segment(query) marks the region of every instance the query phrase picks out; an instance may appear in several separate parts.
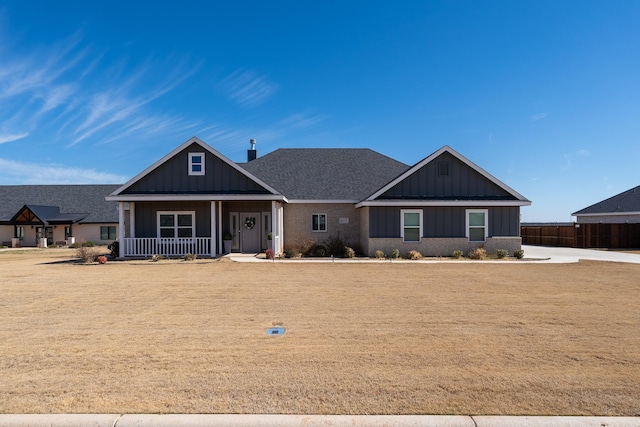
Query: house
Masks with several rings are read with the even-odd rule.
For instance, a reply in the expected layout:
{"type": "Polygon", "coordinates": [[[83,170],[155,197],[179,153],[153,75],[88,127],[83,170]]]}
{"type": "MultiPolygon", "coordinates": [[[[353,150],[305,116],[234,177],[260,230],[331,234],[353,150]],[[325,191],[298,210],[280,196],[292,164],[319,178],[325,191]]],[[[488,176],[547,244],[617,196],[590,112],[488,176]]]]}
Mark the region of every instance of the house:
{"type": "Polygon", "coordinates": [[[571,214],[572,216],[576,216],[576,222],[580,224],[597,223],[617,224],[632,223],[640,223],[640,185],[587,207],[571,214]]]}
{"type": "Polygon", "coordinates": [[[224,251],[223,236],[231,235],[231,251],[253,253],[269,248],[281,254],[285,247],[298,245],[309,239],[319,242],[338,235],[349,244],[370,255],[377,250],[388,252],[397,248],[403,253],[415,249],[426,255],[449,255],[455,250],[467,251],[483,245],[487,250],[506,249],[511,252],[520,248],[520,207],[530,205],[530,201],[449,147],[443,147],[411,167],[369,149],[280,149],[259,158],[252,139],[246,163],[235,163],[194,136],[107,196],[105,200],[118,203],[118,234],[120,257],[137,257],[157,254],[180,255],[188,253],[215,257],[224,251]]]}
{"type": "Polygon", "coordinates": [[[46,238],[45,244],[92,241],[98,244],[108,244],[116,238],[118,223],[117,203],[106,201],[104,196],[116,190],[120,185],[17,185],[15,186],[0,186],[0,244],[19,246],[36,246],[42,243],[42,238],[46,238]]]}

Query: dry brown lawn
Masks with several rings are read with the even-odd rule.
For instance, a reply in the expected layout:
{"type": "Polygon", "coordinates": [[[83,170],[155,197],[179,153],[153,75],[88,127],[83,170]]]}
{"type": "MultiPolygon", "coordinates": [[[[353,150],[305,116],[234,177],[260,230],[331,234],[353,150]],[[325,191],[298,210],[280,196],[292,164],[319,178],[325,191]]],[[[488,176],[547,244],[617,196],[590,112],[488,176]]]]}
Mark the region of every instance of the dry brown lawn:
{"type": "Polygon", "coordinates": [[[241,413],[352,414],[439,414],[640,415],[640,265],[590,262],[562,265],[507,262],[500,264],[460,262],[369,263],[327,264],[288,262],[242,264],[222,261],[141,261],[86,265],[62,262],[73,252],[55,249],[26,253],[0,252],[0,413],[241,413]],[[280,322],[287,330],[283,336],[267,336],[265,330],[280,322]]]}

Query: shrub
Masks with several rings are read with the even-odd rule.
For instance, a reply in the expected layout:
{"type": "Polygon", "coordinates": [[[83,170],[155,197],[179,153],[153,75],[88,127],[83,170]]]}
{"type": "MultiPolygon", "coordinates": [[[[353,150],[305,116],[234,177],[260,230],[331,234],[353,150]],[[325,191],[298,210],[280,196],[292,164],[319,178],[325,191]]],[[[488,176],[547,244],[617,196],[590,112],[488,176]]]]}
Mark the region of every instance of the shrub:
{"type": "Polygon", "coordinates": [[[86,241],[81,244],[82,247],[95,247],[95,243],[92,241],[86,241]]]}
{"type": "Polygon", "coordinates": [[[522,259],[524,256],[524,250],[520,249],[514,251],[513,256],[517,259],[522,259]]]}
{"type": "Polygon", "coordinates": [[[79,242],[75,242],[68,247],[72,248],[77,249],[81,247],[80,243],[79,242]]]}
{"type": "Polygon", "coordinates": [[[354,258],[355,256],[355,251],[353,248],[346,246],[344,248],[344,254],[343,254],[345,258],[354,258]]]}
{"type": "Polygon", "coordinates": [[[508,255],[508,251],[504,249],[497,249],[496,252],[496,257],[499,259],[503,259],[507,257],[508,255]]]}
{"type": "Polygon", "coordinates": [[[487,255],[486,249],[482,248],[476,248],[469,252],[468,257],[471,259],[478,260],[482,260],[486,259],[487,255]]]}
{"type": "Polygon", "coordinates": [[[344,253],[346,245],[342,238],[338,235],[336,236],[331,236],[327,238],[324,242],[324,246],[326,249],[326,256],[344,256],[344,253]]]}
{"type": "Polygon", "coordinates": [[[114,241],[107,246],[107,247],[110,251],[110,256],[114,258],[117,258],[119,255],[119,243],[118,241],[114,241]]]}
{"type": "Polygon", "coordinates": [[[185,261],[193,261],[197,259],[197,256],[198,255],[189,253],[185,255],[184,258],[185,261]]]}
{"type": "Polygon", "coordinates": [[[459,259],[463,257],[463,251],[459,250],[455,250],[452,255],[454,259],[459,259]]]}
{"type": "Polygon", "coordinates": [[[103,255],[101,255],[97,257],[96,260],[99,264],[106,264],[107,262],[107,257],[103,255]]]}
{"type": "Polygon", "coordinates": [[[283,251],[285,258],[292,258],[301,256],[301,253],[299,248],[295,247],[289,247],[284,249],[283,251]]]}
{"type": "Polygon", "coordinates": [[[151,261],[153,262],[157,262],[166,258],[162,255],[156,254],[151,257],[151,261]]]}
{"type": "Polygon", "coordinates": [[[265,251],[266,258],[270,260],[274,259],[275,254],[274,253],[273,249],[270,248],[265,251]]]}
{"type": "Polygon", "coordinates": [[[376,259],[383,259],[385,258],[385,254],[384,252],[380,250],[376,250],[374,254],[374,255],[376,259]]]}
{"type": "Polygon", "coordinates": [[[400,255],[399,249],[395,248],[397,249],[393,249],[391,253],[391,258],[393,259],[397,259],[401,256],[400,255]]]}
{"type": "Polygon", "coordinates": [[[423,256],[420,252],[415,250],[412,250],[407,253],[407,257],[405,258],[412,260],[419,260],[423,258],[423,256]]]}
{"type": "Polygon", "coordinates": [[[80,246],[82,247],[77,248],[76,255],[78,258],[82,259],[85,263],[89,263],[94,262],[99,254],[96,248],[90,247],[80,246]]]}
{"type": "Polygon", "coordinates": [[[312,256],[323,257],[327,255],[327,250],[325,246],[321,245],[316,245],[313,249],[312,253],[314,255],[312,256]]]}

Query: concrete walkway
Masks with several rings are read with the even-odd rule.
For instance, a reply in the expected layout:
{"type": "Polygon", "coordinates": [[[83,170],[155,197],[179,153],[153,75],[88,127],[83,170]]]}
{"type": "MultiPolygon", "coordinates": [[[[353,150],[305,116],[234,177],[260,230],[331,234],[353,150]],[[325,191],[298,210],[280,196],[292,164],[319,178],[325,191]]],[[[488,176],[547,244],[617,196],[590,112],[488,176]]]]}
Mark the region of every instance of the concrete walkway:
{"type": "Polygon", "coordinates": [[[409,427],[428,426],[451,427],[603,427],[640,427],[640,417],[599,417],[595,416],[585,417],[572,416],[566,417],[553,416],[549,417],[524,416],[520,417],[508,416],[445,416],[381,415],[377,416],[323,415],[263,415],[217,414],[208,415],[198,414],[172,414],[166,415],[148,414],[42,414],[9,414],[0,416],[0,426],[5,427],[157,427],[247,427],[251,426],[286,427],[355,427],[360,426],[383,427],[409,427]]]}
{"type": "MultiPolygon", "coordinates": [[[[292,259],[279,259],[274,262],[296,262],[319,263],[335,262],[336,263],[351,263],[355,262],[364,263],[383,263],[387,262],[400,263],[410,263],[423,262],[427,263],[440,262],[458,262],[501,263],[509,262],[520,263],[573,263],[577,262],[581,259],[589,260],[619,262],[630,263],[640,263],[640,254],[633,254],[614,251],[536,246],[523,245],[525,259],[516,261],[496,260],[490,260],[476,261],[466,260],[462,261],[449,258],[429,258],[422,261],[415,261],[400,259],[391,261],[387,260],[381,260],[370,258],[356,258],[352,259],[340,258],[314,258],[292,259]]],[[[263,257],[259,257],[253,254],[234,254],[224,255],[235,262],[273,262],[273,260],[268,260],[263,257]]]]}

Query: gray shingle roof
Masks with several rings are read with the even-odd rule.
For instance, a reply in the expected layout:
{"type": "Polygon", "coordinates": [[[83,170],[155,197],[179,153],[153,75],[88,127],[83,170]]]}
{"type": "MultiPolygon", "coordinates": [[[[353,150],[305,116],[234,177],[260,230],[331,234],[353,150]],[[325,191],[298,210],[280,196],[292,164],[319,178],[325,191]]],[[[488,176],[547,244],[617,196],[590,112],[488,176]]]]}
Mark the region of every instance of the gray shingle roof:
{"type": "Polygon", "coordinates": [[[280,192],[290,200],[339,200],[360,201],[405,171],[409,166],[369,149],[279,149],[250,162],[239,165],[280,192]]]}
{"type": "Polygon", "coordinates": [[[635,212],[640,212],[640,186],[638,186],[633,188],[585,208],[576,212],[571,215],[597,214],[635,212]]]}
{"type": "Polygon", "coordinates": [[[117,202],[105,202],[105,197],[122,185],[16,185],[14,186],[0,186],[0,221],[10,220],[24,205],[55,206],[59,207],[62,214],[89,214],[80,222],[87,223],[118,223],[118,217],[117,202]]]}

